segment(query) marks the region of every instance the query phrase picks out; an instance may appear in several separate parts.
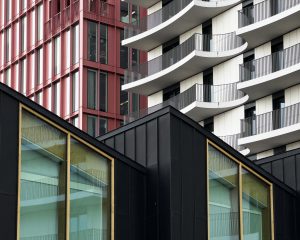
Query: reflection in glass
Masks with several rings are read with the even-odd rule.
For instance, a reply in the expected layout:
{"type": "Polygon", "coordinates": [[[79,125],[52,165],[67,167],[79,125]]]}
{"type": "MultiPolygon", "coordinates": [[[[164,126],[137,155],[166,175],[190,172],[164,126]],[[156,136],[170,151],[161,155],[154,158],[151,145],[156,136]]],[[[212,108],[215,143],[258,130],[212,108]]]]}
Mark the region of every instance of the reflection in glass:
{"type": "Polygon", "coordinates": [[[208,150],[209,185],[209,208],[210,230],[210,239],[215,240],[223,239],[230,240],[239,240],[239,188],[238,165],[215,148],[209,145],[208,150]]]}
{"type": "Polygon", "coordinates": [[[48,124],[29,113],[23,110],[22,113],[22,131],[21,154],[21,169],[20,212],[20,239],[65,239],[65,207],[66,177],[67,139],[65,134],[54,128],[48,124]]]}
{"type": "Polygon", "coordinates": [[[270,200],[270,187],[265,183],[260,180],[256,177],[244,169],[242,173],[243,210],[243,231],[245,240],[267,240],[271,239],[271,223],[270,200]]]}
{"type": "Polygon", "coordinates": [[[70,240],[81,240],[85,239],[92,240],[106,240],[110,239],[110,165],[107,159],[73,139],[71,141],[71,169],[70,212],[70,240]]]}

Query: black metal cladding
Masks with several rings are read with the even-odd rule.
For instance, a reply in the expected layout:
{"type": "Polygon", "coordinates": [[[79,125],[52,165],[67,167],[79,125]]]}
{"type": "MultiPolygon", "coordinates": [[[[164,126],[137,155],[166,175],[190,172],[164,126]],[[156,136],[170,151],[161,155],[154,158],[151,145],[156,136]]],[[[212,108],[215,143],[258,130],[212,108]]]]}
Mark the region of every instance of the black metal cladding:
{"type": "Polygon", "coordinates": [[[162,109],[99,138],[99,140],[117,149],[121,149],[126,156],[131,156],[132,160],[142,164],[148,169],[147,190],[147,224],[146,228],[147,234],[147,239],[180,240],[208,240],[207,225],[207,186],[206,177],[207,173],[206,158],[206,140],[209,139],[217,144],[231,155],[274,184],[274,198],[275,240],[298,239],[295,232],[297,224],[296,217],[296,193],[277,179],[252,162],[247,159],[214,135],[205,130],[198,124],[170,106],[162,109]]]}
{"type": "Polygon", "coordinates": [[[0,184],[0,209],[1,213],[0,222],[0,239],[11,240],[15,240],[17,231],[18,168],[19,120],[19,104],[21,103],[25,105],[78,137],[106,153],[115,159],[114,164],[115,175],[114,182],[115,192],[114,196],[115,202],[115,223],[114,227],[115,231],[115,239],[126,240],[144,240],[146,234],[145,230],[146,196],[146,170],[142,166],[135,163],[114,150],[86,134],[40,106],[4,85],[0,82],[0,184]]]}

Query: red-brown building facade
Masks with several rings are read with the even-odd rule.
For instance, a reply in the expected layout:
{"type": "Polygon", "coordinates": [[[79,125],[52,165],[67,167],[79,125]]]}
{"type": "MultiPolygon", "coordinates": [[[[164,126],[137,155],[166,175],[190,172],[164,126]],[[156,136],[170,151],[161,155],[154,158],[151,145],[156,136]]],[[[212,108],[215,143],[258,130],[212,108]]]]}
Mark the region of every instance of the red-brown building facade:
{"type": "Polygon", "coordinates": [[[93,0],[0,0],[0,81],[22,93],[93,136],[97,136],[116,128],[123,124],[123,116],[147,106],[146,98],[133,94],[129,94],[121,91],[121,85],[123,81],[124,69],[141,61],[145,61],[145,55],[134,49],[129,49],[120,45],[124,33],[123,28],[128,23],[139,20],[140,16],[145,14],[142,9],[119,0],[111,0],[105,1],[93,0]]]}

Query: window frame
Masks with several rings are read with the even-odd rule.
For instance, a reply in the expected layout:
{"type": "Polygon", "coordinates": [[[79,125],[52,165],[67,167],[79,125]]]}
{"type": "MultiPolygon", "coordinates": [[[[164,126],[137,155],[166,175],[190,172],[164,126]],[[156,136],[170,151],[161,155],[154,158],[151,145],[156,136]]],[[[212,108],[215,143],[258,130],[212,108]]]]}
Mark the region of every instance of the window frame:
{"type": "Polygon", "coordinates": [[[209,154],[208,150],[210,146],[214,148],[222,154],[227,157],[231,160],[238,165],[238,175],[239,205],[239,222],[240,228],[239,235],[239,239],[244,239],[243,228],[244,230],[243,219],[243,191],[242,180],[243,170],[246,170],[256,178],[266,184],[269,188],[268,195],[269,193],[270,223],[270,234],[271,240],[275,240],[274,225],[274,203],[273,188],[273,184],[262,176],[240,161],[227,152],[222,148],[210,140],[208,138],[206,141],[206,170],[207,192],[207,225],[208,235],[207,233],[208,238],[206,239],[210,240],[210,220],[209,193],[210,195],[209,188],[209,160],[208,158],[209,154]]]}
{"type": "Polygon", "coordinates": [[[17,239],[20,239],[20,223],[21,215],[20,217],[21,201],[21,177],[22,145],[22,114],[24,110],[29,113],[53,127],[62,132],[66,134],[67,138],[67,142],[66,146],[67,150],[67,168],[66,173],[67,177],[66,184],[66,200],[65,198],[66,210],[65,220],[66,226],[66,239],[69,239],[70,231],[70,222],[71,218],[70,211],[70,205],[71,175],[70,171],[71,163],[71,139],[74,139],[86,147],[103,157],[107,159],[108,163],[110,163],[110,220],[110,231],[111,239],[114,240],[115,216],[114,211],[115,213],[115,186],[114,181],[115,167],[115,159],[111,156],[99,149],[95,146],[82,139],[71,132],[65,129],[59,125],[53,122],[47,118],[19,102],[19,121],[18,154],[18,171],[17,206],[17,239]]]}

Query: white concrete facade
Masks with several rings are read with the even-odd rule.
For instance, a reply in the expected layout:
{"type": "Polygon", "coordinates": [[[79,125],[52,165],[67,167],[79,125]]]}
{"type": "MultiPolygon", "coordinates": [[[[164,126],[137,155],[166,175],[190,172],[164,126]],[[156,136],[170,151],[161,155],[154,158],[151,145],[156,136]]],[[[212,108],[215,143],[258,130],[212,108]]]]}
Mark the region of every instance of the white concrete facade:
{"type": "MultiPolygon", "coordinates": [[[[211,68],[213,86],[224,86],[228,84],[237,83],[237,90],[242,91],[245,95],[231,103],[224,101],[217,104],[208,100],[201,102],[195,101],[182,110],[186,114],[203,125],[205,121],[201,116],[212,117],[214,125],[214,134],[221,137],[235,135],[242,135],[238,141],[239,145],[247,149],[246,153],[250,156],[255,155],[257,160],[275,154],[275,148],[285,146],[286,152],[300,147],[300,55],[300,49],[300,20],[300,3],[276,14],[261,20],[255,14],[254,23],[243,27],[239,26],[239,12],[243,12],[243,1],[239,1],[223,0],[222,2],[231,1],[231,6],[224,11],[216,14],[210,18],[212,34],[225,34],[234,32],[238,35],[245,38],[247,45],[247,50],[243,49],[239,53],[231,54],[227,59],[221,59],[220,55],[213,55],[214,63],[206,65],[209,60],[202,56],[197,62],[193,60],[194,55],[184,62],[184,67],[176,67],[176,63],[170,67],[174,75],[167,73],[163,70],[159,72],[158,84],[152,79],[140,88],[148,88],[142,92],[148,94],[148,106],[152,107],[163,102],[165,90],[174,84],[179,84],[179,94],[183,94],[198,84],[205,84],[205,73],[211,68]],[[284,109],[280,121],[284,121],[284,125],[275,130],[274,126],[262,133],[257,130],[249,136],[243,135],[243,124],[248,104],[255,106],[256,121],[253,123],[258,130],[263,123],[260,118],[271,116],[271,124],[275,114],[274,95],[278,92],[282,92],[284,97],[284,109]],[[262,61],[262,59],[271,59],[266,61],[267,71],[256,66],[253,71],[261,70],[263,75],[241,82],[241,67],[244,63],[245,54],[248,50],[253,51],[255,61],[262,61]],[[283,62],[281,69],[273,69],[274,53],[272,49],[273,40],[281,36],[283,46],[281,58],[283,62]],[[289,111],[294,120],[289,123],[284,114],[289,111]],[[297,114],[299,104],[299,120],[297,114]]],[[[176,35],[181,45],[195,34],[202,34],[207,23],[199,20],[198,24],[186,29],[180,29],[180,34],[176,35]]],[[[157,41],[157,45],[148,50],[148,61],[163,55],[163,44],[172,39],[167,38],[165,33],[162,41],[157,41]]],[[[162,10],[162,2],[156,2],[156,4],[147,9],[149,15],[162,10]]],[[[141,92],[134,85],[138,82],[132,82],[132,86],[126,86],[122,89],[132,92],[141,92]]],[[[254,0],[255,5],[266,0],[254,0]]],[[[160,31],[167,31],[169,27],[165,26],[160,31]]],[[[178,16],[184,17],[184,13],[179,11],[178,16]]],[[[138,41],[143,42],[142,36],[138,41]]],[[[201,1],[195,0],[194,4],[201,1]]],[[[145,42],[149,38],[145,36],[145,42]]],[[[226,91],[219,94],[227,94],[226,91]]],[[[128,45],[125,38],[125,45],[128,45]]]]}

